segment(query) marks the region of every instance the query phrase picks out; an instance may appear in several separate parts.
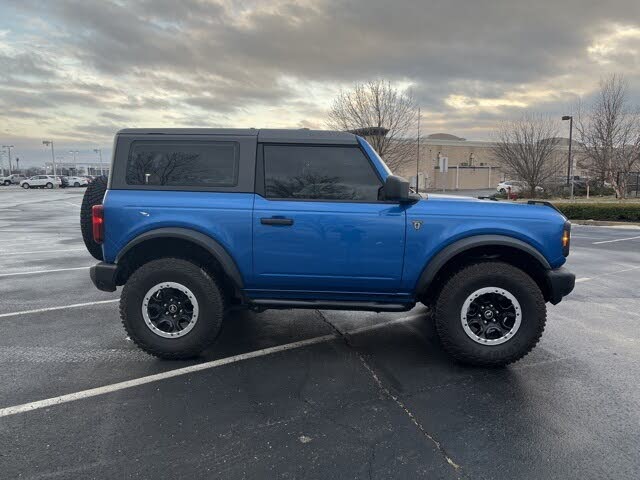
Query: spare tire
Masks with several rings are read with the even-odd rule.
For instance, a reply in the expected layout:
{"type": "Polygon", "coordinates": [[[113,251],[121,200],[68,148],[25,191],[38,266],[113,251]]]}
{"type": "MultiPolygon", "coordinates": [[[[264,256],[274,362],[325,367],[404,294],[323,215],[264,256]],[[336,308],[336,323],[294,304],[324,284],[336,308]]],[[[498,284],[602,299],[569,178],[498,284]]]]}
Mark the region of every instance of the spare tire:
{"type": "Polygon", "coordinates": [[[101,176],[96,178],[88,185],[83,198],[80,214],[80,223],[83,240],[87,249],[92,256],[98,260],[103,260],[103,255],[101,245],[95,242],[93,238],[92,219],[92,206],[102,204],[105,193],[107,189],[107,177],[101,176]]]}

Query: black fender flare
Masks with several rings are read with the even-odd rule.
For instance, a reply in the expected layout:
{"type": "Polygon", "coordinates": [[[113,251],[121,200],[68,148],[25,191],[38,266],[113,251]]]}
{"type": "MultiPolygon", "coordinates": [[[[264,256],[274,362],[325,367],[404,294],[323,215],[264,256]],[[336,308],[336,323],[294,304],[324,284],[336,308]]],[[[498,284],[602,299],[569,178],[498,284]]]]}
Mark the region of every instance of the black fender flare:
{"type": "Polygon", "coordinates": [[[415,290],[416,294],[424,291],[431,283],[437,274],[446,264],[450,259],[463,252],[470,249],[483,246],[506,246],[518,249],[528,254],[537,260],[543,269],[550,270],[551,266],[547,260],[536,248],[521,240],[504,235],[473,235],[459,240],[449,245],[441,250],[427,263],[420,276],[415,290]]]}
{"type": "Polygon", "coordinates": [[[118,254],[115,261],[116,264],[133,248],[142,243],[153,239],[164,238],[170,238],[184,240],[191,242],[203,248],[211,254],[220,264],[224,272],[231,280],[236,288],[241,290],[244,286],[243,279],[235,261],[224,247],[217,241],[211,237],[195,230],[184,228],[165,227],[151,230],[140,234],[125,245],[118,254]]]}

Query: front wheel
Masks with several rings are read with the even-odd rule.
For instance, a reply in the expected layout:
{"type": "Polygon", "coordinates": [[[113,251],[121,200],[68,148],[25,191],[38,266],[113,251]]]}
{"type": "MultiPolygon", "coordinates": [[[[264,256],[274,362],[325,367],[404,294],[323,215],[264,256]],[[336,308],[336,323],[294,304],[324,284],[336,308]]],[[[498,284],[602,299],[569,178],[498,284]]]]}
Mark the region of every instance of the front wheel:
{"type": "Polygon", "coordinates": [[[23,183],[25,184],[22,184],[22,188],[27,189],[31,188],[29,187],[31,186],[27,183],[23,183]]]}
{"type": "Polygon", "coordinates": [[[163,258],[148,262],[136,270],[125,284],[120,301],[120,312],[123,324],[130,338],[143,350],[152,355],[168,359],[184,359],[196,357],[214,341],[220,330],[224,311],[224,301],[222,293],[216,282],[205,270],[186,260],[174,258],[163,258]]]}
{"type": "Polygon", "coordinates": [[[80,187],[80,183],[76,182],[74,183],[74,187],[80,187]]]}
{"type": "Polygon", "coordinates": [[[541,291],[533,279],[520,269],[502,262],[484,262],[465,267],[452,276],[445,284],[437,300],[435,316],[437,330],[443,346],[448,353],[462,363],[481,366],[502,366],[517,361],[529,353],[540,339],[546,323],[546,305],[541,291]]]}

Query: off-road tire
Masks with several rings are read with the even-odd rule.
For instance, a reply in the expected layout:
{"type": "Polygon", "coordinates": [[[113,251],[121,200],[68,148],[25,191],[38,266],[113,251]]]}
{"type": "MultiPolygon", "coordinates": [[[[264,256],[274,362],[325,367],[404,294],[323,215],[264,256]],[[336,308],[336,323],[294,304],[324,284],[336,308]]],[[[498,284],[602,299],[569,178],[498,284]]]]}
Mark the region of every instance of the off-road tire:
{"type": "Polygon", "coordinates": [[[102,261],[103,255],[101,245],[96,243],[93,238],[92,219],[92,206],[102,204],[105,193],[107,189],[107,177],[97,177],[92,183],[90,183],[84,193],[80,213],[80,223],[83,240],[88,251],[96,259],[102,261]]]}
{"type": "Polygon", "coordinates": [[[546,321],[546,306],[542,293],[534,280],[520,269],[502,262],[483,262],[464,267],[450,277],[442,289],[436,303],[435,315],[436,327],[443,347],[453,358],[462,363],[479,366],[495,367],[507,365],[522,358],[530,352],[538,342],[544,330],[546,321]],[[491,286],[505,289],[519,301],[522,312],[522,318],[520,326],[516,333],[504,343],[497,345],[482,345],[471,339],[464,331],[461,320],[461,311],[466,298],[478,289],[491,286]]]}
{"type": "Polygon", "coordinates": [[[188,260],[176,258],[162,258],[145,263],[133,273],[124,286],[120,301],[120,313],[123,325],[128,335],[136,345],[149,354],[166,359],[183,359],[194,358],[213,343],[220,330],[223,318],[225,304],[222,292],[213,277],[206,271],[188,260]],[[191,290],[196,298],[199,308],[198,318],[192,330],[182,337],[176,338],[165,338],[156,334],[146,325],[142,313],[144,296],[152,287],[163,282],[177,282],[191,290]]]}

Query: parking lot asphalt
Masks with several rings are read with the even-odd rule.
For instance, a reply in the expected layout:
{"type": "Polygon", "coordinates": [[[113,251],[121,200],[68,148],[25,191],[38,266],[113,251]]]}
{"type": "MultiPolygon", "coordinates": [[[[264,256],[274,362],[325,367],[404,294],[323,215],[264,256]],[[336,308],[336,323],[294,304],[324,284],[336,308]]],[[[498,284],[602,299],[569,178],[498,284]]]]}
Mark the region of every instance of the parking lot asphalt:
{"type": "Polygon", "coordinates": [[[299,311],[235,312],[227,316],[219,340],[200,360],[175,362],[161,361],[140,352],[126,337],[116,309],[119,293],[98,292],[89,281],[88,267],[95,262],[84,249],[77,223],[82,190],[27,191],[0,187],[0,418],[0,478],[488,478],[636,478],[640,467],[640,229],[574,226],[572,252],[567,265],[579,277],[574,293],[557,306],[549,306],[547,327],[539,346],[522,361],[500,370],[456,366],[442,351],[424,306],[398,314],[327,311],[299,311]]]}

